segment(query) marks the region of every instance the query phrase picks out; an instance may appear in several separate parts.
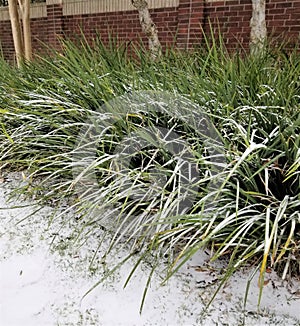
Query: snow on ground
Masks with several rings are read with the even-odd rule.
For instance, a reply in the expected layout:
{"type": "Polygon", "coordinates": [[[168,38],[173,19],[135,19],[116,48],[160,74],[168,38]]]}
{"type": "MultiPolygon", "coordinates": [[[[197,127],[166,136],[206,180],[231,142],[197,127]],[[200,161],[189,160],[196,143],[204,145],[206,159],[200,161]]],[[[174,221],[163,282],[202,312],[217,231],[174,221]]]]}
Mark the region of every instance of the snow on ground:
{"type": "Polygon", "coordinates": [[[59,326],[122,325],[126,326],[141,325],[230,325],[257,325],[300,325],[300,315],[299,311],[300,297],[299,283],[295,283],[293,288],[288,289],[273,272],[267,275],[260,312],[257,312],[257,297],[259,292],[256,274],[251,284],[245,311],[243,315],[243,301],[247,280],[252,271],[248,269],[238,272],[223,288],[207,313],[203,315],[203,309],[211,297],[217,285],[218,270],[206,266],[208,255],[201,251],[182,267],[180,271],[163,286],[158,271],[154,276],[149,289],[142,315],[139,311],[142,295],[147,279],[149,268],[146,263],[139,269],[125,289],[123,285],[135,262],[129,261],[114,274],[110,276],[83,299],[83,295],[122,258],[126,255],[126,248],[114,253],[104,260],[101,254],[101,248],[97,251],[98,241],[102,231],[98,229],[92,230],[86,242],[75,245],[74,240],[78,231],[78,224],[70,213],[52,221],[54,209],[49,207],[36,207],[34,203],[23,200],[7,202],[8,194],[16,186],[14,182],[0,182],[0,326],[59,326]],[[88,268],[92,258],[97,250],[92,266],[88,268]]]}

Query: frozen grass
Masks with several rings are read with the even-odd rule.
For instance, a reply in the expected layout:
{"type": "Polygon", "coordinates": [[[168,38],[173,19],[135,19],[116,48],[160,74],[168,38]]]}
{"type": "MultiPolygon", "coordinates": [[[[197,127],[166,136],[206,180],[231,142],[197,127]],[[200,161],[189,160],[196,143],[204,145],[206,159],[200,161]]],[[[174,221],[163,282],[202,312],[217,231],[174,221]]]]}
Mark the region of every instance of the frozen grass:
{"type": "Polygon", "coordinates": [[[20,188],[16,193],[31,195],[43,201],[55,203],[67,198],[71,207],[81,213],[87,227],[81,230],[81,239],[89,237],[88,226],[100,221],[111,232],[111,244],[106,253],[124,243],[131,245],[132,253],[124,258],[124,262],[138,253],[137,266],[144,259],[150,260],[154,270],[163,259],[168,259],[165,280],[201,248],[210,247],[214,253],[212,260],[224,255],[229,255],[228,266],[223,282],[237,269],[246,264],[256,264],[260,270],[260,283],[262,291],[266,268],[276,269],[284,278],[299,276],[300,214],[300,165],[299,132],[300,128],[299,91],[300,57],[295,51],[287,55],[278,51],[268,50],[261,56],[251,57],[246,54],[228,55],[225,49],[215,42],[191,53],[169,51],[158,61],[152,63],[142,48],[129,56],[126,45],[119,45],[114,41],[106,48],[98,39],[91,47],[83,40],[76,44],[67,41],[63,43],[63,51],[40,59],[17,70],[1,60],[0,98],[1,127],[0,144],[1,170],[26,170],[24,177],[29,181],[26,187],[20,188]],[[213,135],[204,132],[199,125],[215,129],[213,135]]]}
{"type": "Polygon", "coordinates": [[[223,267],[226,266],[226,258],[208,265],[209,256],[207,252],[201,250],[191,258],[165,286],[161,286],[163,263],[154,272],[143,313],[139,314],[138,307],[150,267],[147,261],[141,264],[128,286],[124,290],[123,285],[138,256],[127,262],[115,273],[83,300],[82,295],[100,278],[104,276],[119,258],[127,254],[127,249],[113,250],[109,256],[101,257],[105,247],[109,245],[109,239],[104,239],[100,249],[97,253],[99,238],[104,231],[99,229],[99,225],[95,224],[90,227],[89,237],[74,245],[81,222],[74,218],[74,211],[62,216],[49,225],[48,220],[57,209],[65,210],[61,207],[50,208],[45,205],[39,208],[33,200],[12,201],[8,204],[5,200],[10,190],[15,188],[22,180],[22,173],[9,173],[5,182],[0,183],[0,300],[0,319],[2,325],[28,325],[32,326],[49,325],[75,326],[110,325],[185,325],[299,325],[299,295],[297,295],[297,283],[291,286],[279,279],[274,271],[267,274],[260,311],[256,312],[257,297],[259,289],[257,284],[258,274],[256,272],[251,284],[246,307],[242,306],[247,277],[252,274],[256,267],[241,268],[227,283],[217,296],[209,309],[205,313],[205,305],[214,292],[223,267]],[[94,255],[97,256],[89,270],[87,269],[94,255]],[[31,215],[30,219],[25,217],[31,215]]]}

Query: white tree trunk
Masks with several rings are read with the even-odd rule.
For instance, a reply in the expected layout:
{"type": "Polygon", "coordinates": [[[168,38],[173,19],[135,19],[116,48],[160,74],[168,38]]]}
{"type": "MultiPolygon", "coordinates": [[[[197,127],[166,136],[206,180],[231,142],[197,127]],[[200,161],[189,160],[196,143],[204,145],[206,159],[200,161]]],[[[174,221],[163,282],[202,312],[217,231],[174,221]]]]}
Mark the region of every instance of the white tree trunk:
{"type": "Polygon", "coordinates": [[[266,40],[267,36],[266,21],[266,16],[265,12],[266,2],[265,0],[252,0],[252,17],[250,23],[251,30],[250,33],[250,51],[252,54],[256,54],[261,53],[265,45],[266,40]]]}
{"type": "Polygon", "coordinates": [[[147,35],[149,44],[149,48],[151,56],[153,60],[157,59],[161,54],[161,44],[158,37],[158,33],[157,28],[152,19],[150,15],[150,14],[147,1],[143,0],[132,0],[132,3],[134,7],[138,10],[139,14],[139,18],[142,28],[143,32],[147,35]]]}
{"type": "Polygon", "coordinates": [[[23,43],[22,34],[19,16],[18,9],[18,4],[17,0],[9,0],[8,2],[9,8],[9,12],[12,30],[15,52],[16,57],[17,65],[20,66],[23,58],[23,43]]]}

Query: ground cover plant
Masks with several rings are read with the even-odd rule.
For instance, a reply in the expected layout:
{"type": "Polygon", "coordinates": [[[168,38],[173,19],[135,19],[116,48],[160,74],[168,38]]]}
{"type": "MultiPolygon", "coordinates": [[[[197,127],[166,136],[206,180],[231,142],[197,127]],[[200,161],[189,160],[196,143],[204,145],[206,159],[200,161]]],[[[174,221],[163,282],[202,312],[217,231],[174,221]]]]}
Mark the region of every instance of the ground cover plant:
{"type": "Polygon", "coordinates": [[[123,260],[138,257],[136,268],[144,259],[150,261],[153,273],[161,261],[168,261],[165,277],[165,281],[199,249],[210,247],[214,253],[211,260],[228,255],[228,267],[223,277],[223,283],[238,268],[246,264],[255,264],[260,270],[260,285],[262,290],[266,268],[275,268],[283,278],[299,277],[300,215],[300,159],[299,138],[300,125],[299,92],[300,57],[297,51],[286,54],[280,50],[269,49],[255,57],[243,53],[228,54],[221,44],[208,43],[202,48],[188,53],[169,50],[154,63],[143,49],[128,52],[125,44],[120,45],[112,40],[110,46],[104,46],[98,38],[91,47],[83,40],[76,43],[64,40],[60,54],[54,51],[50,57],[42,57],[17,69],[1,61],[0,98],[0,143],[1,171],[22,170],[28,182],[23,188],[17,190],[15,194],[24,194],[54,205],[63,200],[69,200],[68,210],[73,209],[82,214],[80,238],[88,237],[91,227],[102,227],[110,231],[111,249],[125,244],[131,248],[131,254],[123,260]]]}

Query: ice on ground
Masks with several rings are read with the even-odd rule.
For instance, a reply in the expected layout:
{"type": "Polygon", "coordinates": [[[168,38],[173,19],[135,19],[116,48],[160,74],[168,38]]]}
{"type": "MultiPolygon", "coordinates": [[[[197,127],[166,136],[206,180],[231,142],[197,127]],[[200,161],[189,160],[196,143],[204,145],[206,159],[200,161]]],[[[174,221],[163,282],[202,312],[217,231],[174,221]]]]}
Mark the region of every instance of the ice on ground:
{"type": "MultiPolygon", "coordinates": [[[[83,299],[83,295],[123,257],[127,254],[126,249],[114,253],[103,261],[100,249],[90,269],[89,265],[97,247],[101,230],[91,233],[87,241],[79,246],[74,244],[74,233],[77,222],[71,216],[61,216],[60,220],[49,221],[53,216],[53,209],[49,207],[39,207],[25,200],[7,202],[8,193],[16,185],[12,183],[0,183],[0,326],[34,326],[47,325],[52,326],[131,325],[240,325],[244,322],[248,325],[300,325],[299,307],[300,299],[296,291],[289,291],[273,272],[267,275],[260,311],[256,312],[258,295],[257,274],[254,278],[249,291],[245,314],[243,314],[243,302],[247,279],[253,270],[245,269],[235,274],[219,293],[207,314],[203,316],[203,308],[210,299],[214,289],[218,283],[216,271],[204,267],[208,255],[204,252],[199,252],[181,268],[179,272],[162,287],[159,272],[154,275],[146,299],[142,314],[138,313],[149,270],[146,264],[140,267],[124,290],[123,286],[134,265],[134,261],[128,261],[114,274],[110,276],[83,299]]],[[[299,288],[299,284],[295,284],[295,288],[299,288]]]]}

